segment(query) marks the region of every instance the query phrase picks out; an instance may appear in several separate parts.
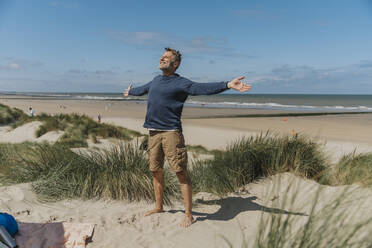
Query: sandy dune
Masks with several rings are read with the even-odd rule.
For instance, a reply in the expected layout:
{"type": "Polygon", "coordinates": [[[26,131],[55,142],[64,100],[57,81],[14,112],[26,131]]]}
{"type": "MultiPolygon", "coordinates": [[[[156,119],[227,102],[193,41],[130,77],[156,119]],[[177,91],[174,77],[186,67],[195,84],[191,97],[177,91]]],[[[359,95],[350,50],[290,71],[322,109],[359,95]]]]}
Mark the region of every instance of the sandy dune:
{"type": "Polygon", "coordinates": [[[45,134],[38,138],[37,138],[35,134],[42,122],[36,121],[28,123],[27,123],[13,130],[8,126],[3,126],[0,130],[0,142],[7,143],[21,143],[26,141],[35,142],[41,142],[46,141],[51,142],[55,142],[57,141],[59,137],[63,135],[63,131],[55,131],[49,132],[45,134]]]}
{"type": "MultiPolygon", "coordinates": [[[[146,202],[131,203],[123,201],[94,201],[68,200],[52,203],[38,201],[29,184],[24,184],[5,187],[0,187],[0,211],[5,211],[14,215],[18,221],[38,223],[67,221],[65,222],[95,223],[96,227],[92,242],[86,247],[186,247],[228,247],[224,241],[223,237],[230,241],[234,247],[241,247],[243,240],[252,246],[258,230],[261,214],[266,219],[272,211],[277,214],[290,215],[296,225],[301,226],[306,221],[319,185],[312,181],[301,179],[290,174],[285,173],[253,183],[247,185],[237,192],[220,199],[208,193],[199,193],[194,198],[194,215],[197,219],[196,223],[186,230],[177,225],[183,217],[183,203],[176,201],[173,207],[167,207],[165,213],[144,217],[144,212],[150,209],[152,205],[146,202]],[[286,199],[289,195],[297,194],[296,201],[292,205],[286,199]],[[291,185],[288,193],[286,189],[291,185]]],[[[372,204],[371,191],[356,186],[352,186],[348,195],[347,211],[353,214],[353,222],[372,217],[372,204]]],[[[317,211],[321,212],[326,204],[344,193],[346,187],[323,187],[318,202],[317,211]]]]}

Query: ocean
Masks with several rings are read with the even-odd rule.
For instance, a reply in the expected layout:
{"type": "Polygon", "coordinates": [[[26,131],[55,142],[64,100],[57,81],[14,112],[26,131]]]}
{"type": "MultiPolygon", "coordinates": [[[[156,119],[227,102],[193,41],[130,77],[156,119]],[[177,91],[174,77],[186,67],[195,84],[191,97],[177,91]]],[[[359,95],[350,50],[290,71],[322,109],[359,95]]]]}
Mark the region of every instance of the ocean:
{"type": "MultiPolygon", "coordinates": [[[[185,104],[187,106],[214,108],[239,108],[256,109],[296,111],[318,111],[333,112],[337,111],[344,112],[372,112],[372,95],[335,95],[285,94],[217,94],[219,95],[201,96],[190,96],[185,104]]],[[[140,97],[136,97],[132,96],[125,98],[119,93],[0,93],[0,96],[25,97],[29,97],[45,99],[59,99],[92,100],[123,101],[136,101],[140,103],[146,103],[146,96],[140,97]]]]}

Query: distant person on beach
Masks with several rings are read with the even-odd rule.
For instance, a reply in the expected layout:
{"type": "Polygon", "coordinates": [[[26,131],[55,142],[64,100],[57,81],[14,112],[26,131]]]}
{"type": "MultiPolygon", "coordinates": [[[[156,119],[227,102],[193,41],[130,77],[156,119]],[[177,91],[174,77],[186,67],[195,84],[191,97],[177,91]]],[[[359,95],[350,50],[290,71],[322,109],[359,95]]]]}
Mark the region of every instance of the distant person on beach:
{"type": "Polygon", "coordinates": [[[102,115],[98,114],[98,123],[101,123],[101,116],[102,115]]]}
{"type": "Polygon", "coordinates": [[[29,115],[30,117],[34,117],[35,110],[34,112],[34,110],[31,106],[29,109],[29,115]]]}
{"type": "Polygon", "coordinates": [[[144,126],[149,130],[148,151],[150,169],[152,173],[156,203],[155,209],[145,213],[145,216],[163,212],[163,203],[164,181],[163,171],[164,157],[166,157],[172,169],[176,174],[180,183],[182,196],[185,204],[185,217],[179,226],[186,227],[191,225],[194,221],[192,214],[192,187],[190,179],[187,172],[187,153],[184,138],[182,133],[181,116],[184,103],[189,95],[208,95],[220,93],[228,89],[233,89],[240,92],[244,92],[250,90],[251,86],[242,82],[243,76],[234,79],[228,82],[204,83],[196,83],[175,73],[181,62],[181,55],[179,51],[171,48],[165,48],[165,53],[160,57],[159,68],[162,72],[162,75],[157,76],[151,81],[143,86],[132,88],[132,84],[124,91],[123,95],[126,96],[132,95],[137,97],[148,93],[147,110],[144,126]]]}

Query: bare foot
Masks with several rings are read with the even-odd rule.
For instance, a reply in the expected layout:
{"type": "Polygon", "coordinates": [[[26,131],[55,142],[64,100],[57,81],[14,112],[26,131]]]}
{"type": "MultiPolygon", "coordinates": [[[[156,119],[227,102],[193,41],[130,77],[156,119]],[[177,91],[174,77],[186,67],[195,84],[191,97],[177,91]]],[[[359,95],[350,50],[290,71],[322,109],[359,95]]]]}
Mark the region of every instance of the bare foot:
{"type": "Polygon", "coordinates": [[[152,210],[151,210],[145,213],[144,216],[148,216],[156,213],[161,213],[165,211],[162,209],[154,209],[152,210]]]}
{"type": "Polygon", "coordinates": [[[192,215],[185,215],[185,216],[184,220],[180,223],[180,226],[185,228],[189,226],[195,222],[195,221],[192,215]]]}

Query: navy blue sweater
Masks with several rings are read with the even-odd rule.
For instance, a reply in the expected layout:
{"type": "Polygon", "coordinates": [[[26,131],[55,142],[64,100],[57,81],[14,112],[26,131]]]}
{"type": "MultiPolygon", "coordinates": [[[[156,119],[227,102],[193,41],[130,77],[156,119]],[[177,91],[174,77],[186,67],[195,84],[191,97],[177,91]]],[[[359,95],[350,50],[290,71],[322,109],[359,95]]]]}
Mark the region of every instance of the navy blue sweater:
{"type": "Polygon", "coordinates": [[[209,83],[196,83],[189,80],[176,74],[171,76],[163,76],[161,75],[157,76],[150,82],[145,85],[139,87],[133,88],[129,91],[129,95],[140,96],[148,93],[148,98],[146,118],[143,127],[161,130],[167,130],[178,129],[182,131],[181,119],[181,115],[184,103],[189,95],[205,95],[216,94],[227,90],[227,82],[209,83]]]}

